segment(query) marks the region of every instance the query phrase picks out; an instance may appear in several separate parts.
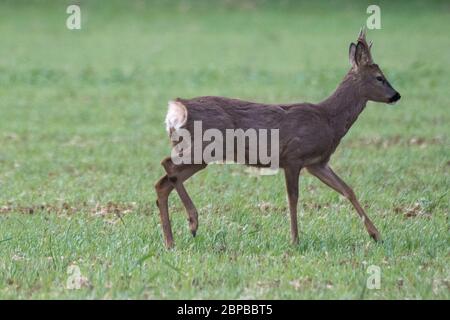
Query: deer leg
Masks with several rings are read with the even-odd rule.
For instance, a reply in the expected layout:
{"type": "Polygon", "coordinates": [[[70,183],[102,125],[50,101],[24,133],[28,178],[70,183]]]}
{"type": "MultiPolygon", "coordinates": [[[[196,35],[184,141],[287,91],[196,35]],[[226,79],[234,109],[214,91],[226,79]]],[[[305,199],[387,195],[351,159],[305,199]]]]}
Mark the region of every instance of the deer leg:
{"type": "MultiPolygon", "coordinates": [[[[166,246],[168,248],[172,248],[174,245],[172,232],[168,209],[168,198],[175,186],[173,182],[175,180],[173,176],[169,177],[168,173],[161,178],[155,185],[156,192],[158,197],[156,203],[159,209],[161,222],[166,246]],[[170,181],[171,177],[172,181],[170,181]]],[[[183,202],[188,211],[191,231],[196,230],[198,226],[196,209],[180,181],[181,188],[177,189],[183,202]],[[191,206],[188,203],[190,200],[191,206]]],[[[185,169],[181,174],[180,180],[184,181],[201,169],[191,170],[185,169]]],[[[176,180],[180,179],[175,176],[176,180]]]]}
{"type": "Polygon", "coordinates": [[[352,204],[361,218],[365,225],[366,229],[371,237],[376,241],[382,240],[378,231],[361,206],[356,197],[352,189],[341,179],[334,173],[330,167],[326,164],[327,165],[318,165],[307,167],[307,169],[311,174],[315,176],[324,183],[348,199],[352,204]]]}
{"type": "Polygon", "coordinates": [[[183,182],[189,178],[197,172],[205,168],[207,164],[187,164],[175,165],[169,157],[164,159],[161,163],[167,172],[168,180],[176,190],[186,210],[188,218],[191,233],[194,237],[198,228],[198,215],[197,210],[185,188],[183,182]]]}
{"type": "Polygon", "coordinates": [[[167,248],[173,248],[173,238],[168,210],[168,197],[170,193],[173,189],[173,187],[169,180],[167,175],[162,176],[155,185],[155,189],[157,194],[157,198],[156,203],[158,207],[160,212],[160,216],[165,242],[167,248]]]}
{"type": "Polygon", "coordinates": [[[300,171],[300,167],[288,167],[284,169],[285,175],[286,186],[287,190],[290,214],[291,230],[291,238],[293,244],[298,244],[299,240],[298,235],[297,210],[298,196],[299,191],[298,186],[299,175],[300,171]]]}

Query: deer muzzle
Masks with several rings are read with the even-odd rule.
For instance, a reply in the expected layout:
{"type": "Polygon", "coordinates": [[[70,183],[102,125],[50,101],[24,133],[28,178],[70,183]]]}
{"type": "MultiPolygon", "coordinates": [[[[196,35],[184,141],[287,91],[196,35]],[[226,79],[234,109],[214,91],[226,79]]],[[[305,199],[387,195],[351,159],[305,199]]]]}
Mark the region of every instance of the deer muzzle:
{"type": "Polygon", "coordinates": [[[401,95],[397,92],[390,98],[389,99],[389,103],[394,103],[398,101],[399,99],[400,101],[401,95]]]}

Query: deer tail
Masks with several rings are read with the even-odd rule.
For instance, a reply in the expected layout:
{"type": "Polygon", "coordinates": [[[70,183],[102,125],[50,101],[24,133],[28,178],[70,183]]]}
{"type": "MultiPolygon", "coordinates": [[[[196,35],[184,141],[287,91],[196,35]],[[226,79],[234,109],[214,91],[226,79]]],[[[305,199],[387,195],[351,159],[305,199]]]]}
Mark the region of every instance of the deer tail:
{"type": "Polygon", "coordinates": [[[187,113],[188,115],[187,108],[179,101],[170,100],[168,104],[168,110],[165,121],[166,127],[167,132],[170,134],[185,125],[187,120],[187,113]]]}

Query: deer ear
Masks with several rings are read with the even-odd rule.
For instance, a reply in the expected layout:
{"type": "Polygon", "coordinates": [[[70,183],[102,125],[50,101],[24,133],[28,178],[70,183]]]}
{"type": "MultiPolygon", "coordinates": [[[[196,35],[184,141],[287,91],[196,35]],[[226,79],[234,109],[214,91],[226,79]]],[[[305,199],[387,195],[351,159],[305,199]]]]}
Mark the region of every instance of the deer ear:
{"type": "Polygon", "coordinates": [[[371,59],[370,54],[368,51],[368,49],[360,40],[356,46],[355,53],[355,61],[357,66],[370,64],[371,59]]]}
{"type": "Polygon", "coordinates": [[[353,43],[351,43],[349,47],[349,61],[352,67],[356,66],[355,56],[356,50],[356,45],[353,43]]]}

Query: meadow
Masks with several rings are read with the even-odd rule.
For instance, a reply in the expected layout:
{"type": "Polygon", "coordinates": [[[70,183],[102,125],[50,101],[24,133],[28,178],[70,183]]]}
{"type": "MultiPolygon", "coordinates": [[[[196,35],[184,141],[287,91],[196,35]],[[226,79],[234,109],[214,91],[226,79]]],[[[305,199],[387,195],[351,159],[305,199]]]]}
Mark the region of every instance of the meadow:
{"type": "Polygon", "coordinates": [[[369,238],[350,203],[306,172],[301,172],[299,211],[300,245],[290,245],[289,220],[283,175],[265,176],[250,174],[243,165],[210,166],[185,184],[199,211],[199,229],[195,239],[190,234],[183,206],[175,193],[170,196],[170,209],[176,247],[168,252],[164,247],[153,184],[164,173],[159,161],[171,152],[163,123],[168,101],[175,97],[219,95],[271,103],[318,102],[330,94],[349,69],[348,47],[368,17],[366,1],[231,1],[91,1],[79,1],[82,12],[82,30],[67,30],[66,25],[68,1],[1,1],[0,11],[0,299],[428,299],[450,299],[449,174],[450,39],[448,33],[450,6],[446,1],[380,1],[382,29],[368,31],[368,39],[374,40],[373,57],[403,98],[396,106],[369,103],[330,161],[333,168],[354,190],[385,241],[379,245],[369,238]],[[368,266],[379,266],[381,273],[381,287],[370,290],[366,286],[368,266]],[[73,265],[81,271],[81,289],[67,288],[73,265]]]}

